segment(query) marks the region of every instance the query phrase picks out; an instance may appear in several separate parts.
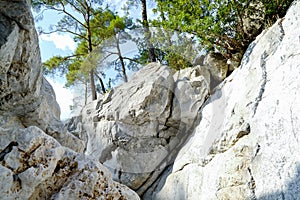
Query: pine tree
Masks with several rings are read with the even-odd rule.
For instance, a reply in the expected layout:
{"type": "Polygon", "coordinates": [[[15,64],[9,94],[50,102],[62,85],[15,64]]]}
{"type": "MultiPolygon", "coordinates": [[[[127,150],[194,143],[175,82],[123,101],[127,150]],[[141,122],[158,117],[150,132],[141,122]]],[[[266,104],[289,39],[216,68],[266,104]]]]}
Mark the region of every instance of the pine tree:
{"type": "MultiPolygon", "coordinates": [[[[72,67],[64,66],[69,62],[73,62],[77,67],[78,63],[82,61],[82,57],[86,56],[93,51],[93,49],[99,41],[93,39],[93,29],[97,28],[91,26],[91,21],[98,15],[103,11],[99,8],[102,4],[102,0],[33,0],[32,3],[33,8],[38,9],[50,9],[58,12],[63,14],[63,18],[55,25],[51,27],[51,31],[47,33],[59,32],[72,34],[81,44],[86,45],[86,52],[80,52],[80,54],[75,54],[71,56],[63,58],[59,57],[54,58],[53,60],[48,62],[54,67],[54,63],[59,61],[63,61],[66,63],[56,66],[59,67],[63,66],[71,69],[72,67]],[[71,10],[68,9],[71,8],[71,10]]],[[[92,96],[92,100],[96,100],[97,96],[94,77],[95,73],[93,67],[89,71],[89,77],[92,96]]],[[[104,88],[101,89],[105,92],[104,88]]]]}

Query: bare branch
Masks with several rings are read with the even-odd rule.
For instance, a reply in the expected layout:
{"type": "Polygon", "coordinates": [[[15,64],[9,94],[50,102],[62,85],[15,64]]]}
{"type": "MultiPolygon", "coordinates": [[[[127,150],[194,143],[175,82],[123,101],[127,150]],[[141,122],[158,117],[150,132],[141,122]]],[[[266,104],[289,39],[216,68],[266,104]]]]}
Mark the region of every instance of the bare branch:
{"type": "MultiPolygon", "coordinates": [[[[61,3],[62,9],[61,8],[57,8],[53,6],[49,8],[54,10],[60,12],[62,12],[71,18],[85,28],[87,28],[87,26],[81,22],[81,21],[76,18],[70,13],[66,10],[64,5],[65,4],[61,3]]],[[[80,13],[82,13],[81,11],[80,13]]]]}
{"type": "Polygon", "coordinates": [[[141,62],[140,62],[136,59],[125,57],[123,57],[123,59],[131,61],[137,63],[141,64],[141,62]]]}
{"type": "Polygon", "coordinates": [[[106,51],[106,52],[111,54],[112,55],[119,55],[119,53],[118,52],[106,51]]]}
{"type": "Polygon", "coordinates": [[[65,28],[61,28],[63,29],[57,29],[52,31],[46,32],[43,31],[39,33],[42,34],[51,34],[56,32],[69,33],[77,36],[85,40],[86,40],[88,39],[84,36],[75,32],[69,30],[65,28]]]}

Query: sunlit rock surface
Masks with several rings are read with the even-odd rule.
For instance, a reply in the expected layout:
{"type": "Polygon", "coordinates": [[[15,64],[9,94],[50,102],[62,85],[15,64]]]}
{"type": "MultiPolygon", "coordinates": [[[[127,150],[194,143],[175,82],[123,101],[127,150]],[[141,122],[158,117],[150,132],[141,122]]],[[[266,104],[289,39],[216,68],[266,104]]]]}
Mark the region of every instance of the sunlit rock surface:
{"type": "Polygon", "coordinates": [[[249,47],[243,58],[240,68],[235,71],[217,88],[199,114],[201,121],[188,141],[181,150],[176,158],[174,165],[166,170],[159,180],[145,193],[144,199],[227,199],[266,199],[270,200],[279,199],[298,199],[300,195],[300,113],[300,80],[300,1],[295,1],[285,17],[279,20],[270,28],[264,31],[257,38],[249,47]]]}
{"type": "Polygon", "coordinates": [[[73,119],[73,126],[71,122],[68,127],[73,133],[83,139],[87,139],[86,153],[96,158],[108,168],[113,174],[113,179],[132,188],[141,194],[157,179],[159,175],[166,167],[172,163],[176,155],[185,141],[192,131],[197,120],[197,113],[201,106],[204,102],[208,94],[209,82],[205,77],[198,73],[199,69],[190,69],[178,72],[174,76],[168,67],[155,63],[151,63],[140,70],[134,75],[130,81],[112,90],[103,97],[84,108],[81,117],[73,119]],[[81,119],[81,125],[77,124],[79,118],[81,119]]]}

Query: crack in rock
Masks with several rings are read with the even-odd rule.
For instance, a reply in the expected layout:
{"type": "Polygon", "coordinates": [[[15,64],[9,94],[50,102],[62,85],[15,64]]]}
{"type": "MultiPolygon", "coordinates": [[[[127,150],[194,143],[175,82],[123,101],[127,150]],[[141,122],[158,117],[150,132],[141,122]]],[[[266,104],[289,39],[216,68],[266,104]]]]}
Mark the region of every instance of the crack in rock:
{"type": "Polygon", "coordinates": [[[242,124],[239,130],[235,135],[235,137],[231,138],[228,140],[228,135],[226,135],[222,138],[219,140],[215,141],[210,150],[208,154],[202,161],[201,166],[204,167],[210,162],[211,162],[216,155],[222,153],[224,153],[233,147],[239,140],[245,136],[250,134],[251,132],[251,128],[249,123],[245,123],[243,124],[242,124]]]}
{"type": "Polygon", "coordinates": [[[282,25],[282,23],[285,18],[281,18],[283,19],[280,19],[278,23],[281,35],[279,36],[279,40],[282,41],[285,35],[285,33],[284,29],[282,25]]]}
{"type": "Polygon", "coordinates": [[[248,168],[248,170],[250,177],[250,181],[248,183],[249,188],[251,191],[251,195],[250,199],[253,200],[257,200],[257,198],[255,192],[256,185],[255,180],[254,178],[251,170],[249,166],[248,168]]]}
{"type": "Polygon", "coordinates": [[[262,70],[262,83],[260,87],[260,90],[258,95],[255,99],[255,101],[253,115],[252,117],[256,114],[257,108],[259,104],[259,103],[262,99],[263,93],[264,95],[265,87],[267,82],[267,78],[266,63],[266,59],[268,56],[268,55],[265,50],[264,52],[261,56],[261,61],[260,65],[262,70]]]}
{"type": "Polygon", "coordinates": [[[194,164],[192,163],[186,163],[182,166],[181,167],[181,168],[177,170],[174,172],[173,171],[174,174],[180,171],[184,170],[185,167],[191,164],[194,164]]]}
{"type": "Polygon", "coordinates": [[[6,155],[12,151],[14,146],[18,146],[18,143],[14,141],[11,141],[13,142],[9,142],[11,143],[0,152],[0,161],[3,161],[5,156],[6,155]]]}
{"type": "Polygon", "coordinates": [[[256,151],[254,157],[256,157],[260,151],[261,147],[258,143],[257,146],[256,151]]]}

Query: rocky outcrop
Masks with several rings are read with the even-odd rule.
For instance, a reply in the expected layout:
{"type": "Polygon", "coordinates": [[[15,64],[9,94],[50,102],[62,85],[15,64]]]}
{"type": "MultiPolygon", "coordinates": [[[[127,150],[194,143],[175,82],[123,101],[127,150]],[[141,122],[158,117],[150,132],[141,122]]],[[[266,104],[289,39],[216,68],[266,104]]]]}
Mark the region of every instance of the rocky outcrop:
{"type": "Polygon", "coordinates": [[[83,142],[79,140],[71,134],[63,130],[63,125],[60,120],[60,109],[56,101],[54,92],[52,87],[42,75],[40,52],[38,44],[38,39],[29,5],[26,1],[10,1],[2,0],[0,3],[0,31],[1,35],[0,40],[0,127],[12,127],[16,126],[21,127],[37,126],[48,134],[53,136],[61,143],[65,146],[72,148],[77,151],[83,151],[83,142]],[[6,124],[9,120],[10,124],[6,124]]]}
{"type": "Polygon", "coordinates": [[[146,193],[143,199],[271,199],[298,199],[300,195],[299,183],[300,179],[300,152],[299,148],[300,142],[300,115],[300,104],[299,100],[300,92],[300,37],[300,1],[296,1],[289,10],[285,18],[279,20],[270,28],[259,35],[255,41],[251,43],[243,58],[241,67],[232,73],[216,90],[211,96],[199,114],[201,121],[188,141],[180,151],[174,163],[146,193]]]}
{"type": "MultiPolygon", "coordinates": [[[[173,76],[169,68],[156,63],[152,63],[144,67],[134,75],[130,81],[112,90],[103,97],[87,106],[82,112],[82,124],[74,126],[69,125],[74,134],[82,138],[87,138],[87,146],[86,153],[96,158],[108,168],[113,174],[114,179],[132,188],[141,194],[151,185],[165,168],[172,163],[177,153],[182,145],[193,129],[194,125],[197,120],[197,112],[205,100],[208,94],[209,82],[205,77],[198,73],[201,69],[186,70],[178,72],[173,76]]],[[[78,122],[78,118],[73,120],[78,122]]]]}
{"type": "Polygon", "coordinates": [[[0,167],[1,187],[0,186],[1,199],[70,199],[140,199],[135,193],[126,187],[111,180],[111,176],[107,169],[98,162],[82,154],[77,153],[67,148],[62,146],[53,138],[47,135],[40,129],[36,127],[31,127],[24,129],[16,129],[10,130],[0,129],[0,159],[1,163],[0,167]]]}
{"type": "Polygon", "coordinates": [[[39,125],[44,131],[47,127],[47,124],[55,123],[51,120],[59,120],[60,113],[58,104],[56,103],[54,93],[48,82],[42,77],[41,60],[37,36],[34,25],[29,6],[25,1],[18,1],[7,3],[10,1],[1,1],[0,4],[1,44],[0,42],[1,68],[0,75],[1,79],[0,86],[0,109],[1,115],[13,115],[18,116],[24,125],[39,125]],[[48,94],[48,103],[42,94],[46,94],[48,94]],[[29,113],[33,113],[30,117],[26,117],[29,113]],[[47,104],[42,108],[41,104],[47,104]]]}
{"type": "Polygon", "coordinates": [[[37,35],[34,26],[29,3],[25,0],[12,1],[8,0],[0,0],[0,7],[0,181],[0,199],[118,199],[139,199],[136,193],[125,186],[112,181],[110,172],[98,162],[79,152],[83,152],[84,142],[63,129],[63,123],[59,120],[60,112],[52,87],[42,75],[40,54],[37,35]]]}
{"type": "MultiPolygon", "coordinates": [[[[205,78],[209,84],[210,90],[211,92],[218,85],[228,76],[236,69],[238,68],[240,63],[241,57],[242,57],[240,53],[231,54],[231,58],[226,58],[220,53],[219,53],[211,51],[204,55],[200,55],[196,57],[193,63],[194,66],[192,70],[194,74],[195,73],[200,74],[205,77],[205,78]]],[[[190,70],[189,68],[188,71],[190,70]]]]}

